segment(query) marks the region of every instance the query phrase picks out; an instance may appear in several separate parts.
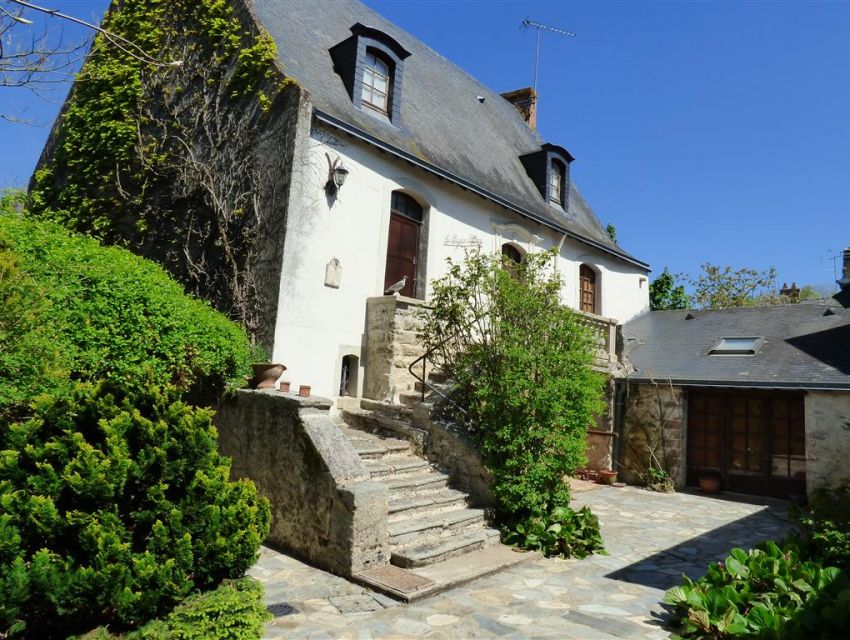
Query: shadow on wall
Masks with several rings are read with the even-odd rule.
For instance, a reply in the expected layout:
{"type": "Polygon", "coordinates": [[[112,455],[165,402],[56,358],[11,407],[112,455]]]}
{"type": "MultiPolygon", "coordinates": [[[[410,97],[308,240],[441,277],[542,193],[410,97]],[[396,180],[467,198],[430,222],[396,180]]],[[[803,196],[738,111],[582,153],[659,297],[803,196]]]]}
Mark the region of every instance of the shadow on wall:
{"type": "Polygon", "coordinates": [[[787,507],[782,503],[767,505],[764,510],[709,531],[606,575],[607,578],[628,582],[663,590],[681,584],[682,573],[693,579],[703,576],[711,562],[722,561],[734,547],[749,549],[764,541],[783,539],[791,530],[791,525],[787,519],[787,507]]]}
{"type": "Polygon", "coordinates": [[[793,338],[786,339],[787,343],[823,363],[833,367],[845,375],[850,375],[850,324],[793,338]]]}

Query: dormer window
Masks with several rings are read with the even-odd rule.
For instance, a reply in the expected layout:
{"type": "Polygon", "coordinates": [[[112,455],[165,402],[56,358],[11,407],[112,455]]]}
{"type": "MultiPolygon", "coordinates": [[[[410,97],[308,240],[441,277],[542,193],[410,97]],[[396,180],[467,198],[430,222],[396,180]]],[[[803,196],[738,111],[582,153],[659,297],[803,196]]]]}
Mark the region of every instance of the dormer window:
{"type": "Polygon", "coordinates": [[[569,166],[573,158],[566,149],[546,142],[539,151],[523,155],[520,159],[527,173],[543,197],[545,201],[566,211],[568,210],[569,178],[569,166]]]}
{"type": "Polygon", "coordinates": [[[563,164],[559,161],[553,159],[550,173],[549,196],[549,201],[555,204],[563,207],[564,201],[565,170],[563,164]]]}
{"type": "Polygon", "coordinates": [[[354,107],[381,120],[388,121],[397,127],[400,123],[400,108],[402,97],[402,87],[404,60],[411,55],[397,40],[380,30],[358,23],[351,27],[352,36],[332,47],[329,51],[334,67],[351,99],[354,107]]]}
{"type": "Polygon", "coordinates": [[[374,49],[367,49],[366,59],[364,64],[361,97],[363,106],[370,108],[389,116],[389,109],[392,79],[390,65],[374,49]]]}

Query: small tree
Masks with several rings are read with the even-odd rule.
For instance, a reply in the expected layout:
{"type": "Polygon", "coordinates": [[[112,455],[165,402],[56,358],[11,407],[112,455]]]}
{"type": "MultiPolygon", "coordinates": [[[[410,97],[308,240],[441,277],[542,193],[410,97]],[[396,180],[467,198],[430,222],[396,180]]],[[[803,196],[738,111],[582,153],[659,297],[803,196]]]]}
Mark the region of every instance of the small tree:
{"type": "Polygon", "coordinates": [[[676,277],[665,267],[664,271],[650,284],[649,294],[650,296],[650,310],[684,309],[689,307],[690,303],[690,299],[686,294],[684,285],[676,284],[676,277]]]}
{"type": "Polygon", "coordinates": [[[563,477],[574,472],[585,460],[586,431],[603,407],[603,378],[589,368],[594,356],[592,335],[571,310],[560,304],[561,278],[552,268],[552,253],[528,254],[521,264],[503,262],[501,256],[472,252],[461,265],[450,261],[448,274],[432,283],[432,302],[421,334],[426,346],[434,351],[435,363],[454,381],[454,398],[466,411],[465,423],[478,444],[494,477],[493,490],[501,523],[509,529],[530,518],[550,517],[557,508],[562,516],[569,501],[569,491],[563,477]]]}
{"type": "Polygon", "coordinates": [[[693,300],[701,308],[724,308],[776,304],[776,271],[774,267],[762,271],[746,268],[735,270],[728,266],[722,267],[706,263],[701,266],[702,272],[697,278],[688,280],[694,289],[693,300]]]}

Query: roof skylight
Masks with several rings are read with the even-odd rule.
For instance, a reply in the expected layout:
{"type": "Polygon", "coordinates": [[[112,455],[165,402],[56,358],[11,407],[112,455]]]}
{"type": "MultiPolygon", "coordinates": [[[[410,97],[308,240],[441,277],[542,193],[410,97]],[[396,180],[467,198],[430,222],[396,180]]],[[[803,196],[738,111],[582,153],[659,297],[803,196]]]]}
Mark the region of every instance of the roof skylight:
{"type": "Polygon", "coordinates": [[[724,337],[714,346],[709,351],[709,355],[754,355],[762,339],[759,337],[724,337]]]}

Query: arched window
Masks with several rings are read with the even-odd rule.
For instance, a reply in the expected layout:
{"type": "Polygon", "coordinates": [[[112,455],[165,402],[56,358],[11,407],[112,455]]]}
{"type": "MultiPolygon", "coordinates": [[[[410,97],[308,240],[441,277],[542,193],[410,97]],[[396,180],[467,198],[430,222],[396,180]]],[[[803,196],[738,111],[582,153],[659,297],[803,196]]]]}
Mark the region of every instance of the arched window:
{"type": "Polygon", "coordinates": [[[502,245],[501,251],[503,258],[516,264],[522,263],[523,259],[523,254],[517,247],[510,243],[506,243],[502,245]]]}
{"type": "Polygon", "coordinates": [[[594,269],[583,263],[580,267],[579,279],[580,283],[580,310],[598,315],[599,311],[597,301],[598,296],[597,281],[597,275],[594,269]]]}
{"type": "Polygon", "coordinates": [[[362,104],[386,115],[390,114],[390,100],[392,80],[392,71],[391,66],[387,60],[373,49],[367,49],[366,58],[363,69],[361,100],[362,104]]]}
{"type": "Polygon", "coordinates": [[[358,388],[359,357],[350,354],[342,357],[341,368],[339,395],[344,397],[347,396],[357,396],[358,388]]]}

